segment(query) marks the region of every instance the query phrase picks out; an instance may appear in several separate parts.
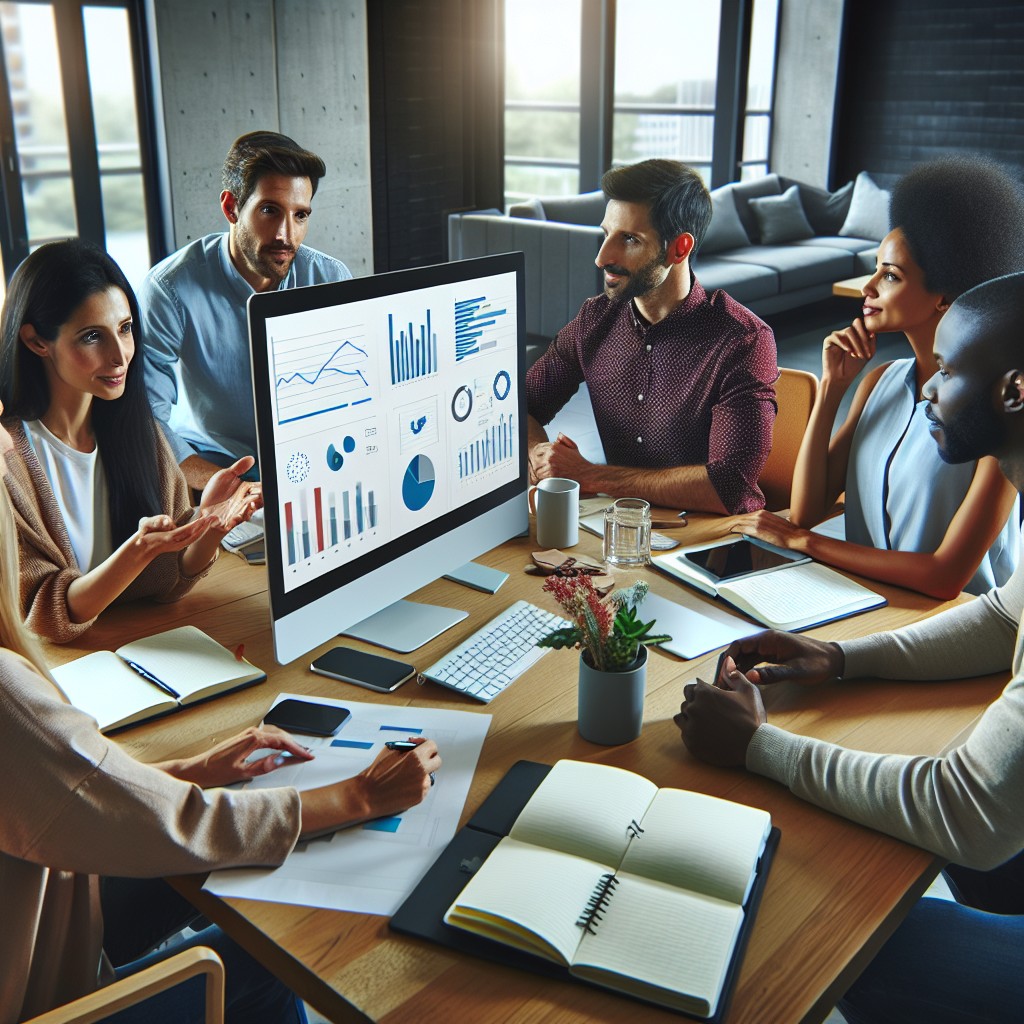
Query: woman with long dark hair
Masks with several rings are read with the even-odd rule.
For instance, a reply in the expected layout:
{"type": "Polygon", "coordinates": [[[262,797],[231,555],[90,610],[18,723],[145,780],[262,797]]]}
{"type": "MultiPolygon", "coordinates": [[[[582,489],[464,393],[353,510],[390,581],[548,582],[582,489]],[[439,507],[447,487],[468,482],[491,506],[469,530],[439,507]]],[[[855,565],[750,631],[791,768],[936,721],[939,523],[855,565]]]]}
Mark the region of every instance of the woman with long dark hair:
{"type": "MultiPolygon", "coordinates": [[[[0,934],[0,1024],[10,1024],[44,1012],[176,952],[181,946],[111,962],[104,940],[121,924],[99,900],[99,873],[141,879],[244,865],[281,864],[298,840],[404,810],[422,801],[441,762],[435,742],[422,738],[411,752],[384,750],[357,776],[300,793],[289,787],[230,791],[218,788],[276,770],[287,755],[305,761],[313,756],[290,736],[272,727],[253,727],[197,755],[153,765],[140,764],[100,733],[93,718],[68,704],[50,677],[35,638],[24,628],[19,607],[18,537],[4,485],[6,465],[19,463],[11,437],[0,421],[0,692],[0,775],[8,782],[0,822],[0,902],[5,914],[0,934]]],[[[228,1021],[237,1024],[303,1024],[303,1007],[287,989],[215,927],[207,927],[185,943],[212,946],[226,963],[228,1021]]],[[[176,1024],[201,1018],[203,986],[189,982],[116,1017],[127,1024],[176,1024]]],[[[125,912],[145,922],[162,908],[154,890],[138,889],[140,895],[125,912]]]]}
{"type": "Polygon", "coordinates": [[[20,265],[12,278],[0,318],[0,397],[6,409],[5,425],[13,440],[7,484],[19,533],[22,606],[30,629],[56,642],[67,642],[83,632],[115,600],[143,597],[172,602],[187,592],[212,564],[224,535],[263,503],[259,485],[240,480],[254,462],[249,456],[217,474],[204,489],[198,510],[193,510],[188,488],[153,417],[142,372],[141,339],[134,331],[139,318],[135,295],[117,264],[99,248],[77,238],[41,246],[20,265]]]}

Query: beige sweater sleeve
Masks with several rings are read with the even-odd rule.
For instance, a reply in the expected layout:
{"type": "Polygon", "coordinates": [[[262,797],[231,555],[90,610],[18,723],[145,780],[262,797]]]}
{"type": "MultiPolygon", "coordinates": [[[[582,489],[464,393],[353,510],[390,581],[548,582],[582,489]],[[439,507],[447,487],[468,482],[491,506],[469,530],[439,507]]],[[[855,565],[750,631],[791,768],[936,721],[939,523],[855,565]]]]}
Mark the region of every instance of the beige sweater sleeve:
{"type": "Polygon", "coordinates": [[[205,871],[216,867],[280,864],[292,849],[299,834],[301,815],[298,792],[291,788],[252,790],[204,790],[136,761],[99,733],[93,719],[62,701],[56,689],[27,665],[5,652],[0,664],[0,689],[6,705],[0,732],[0,773],[19,784],[8,788],[0,823],[0,851],[11,857],[75,873],[149,877],[205,871]]]}
{"type": "MultiPolygon", "coordinates": [[[[14,510],[19,537],[21,601],[27,625],[37,634],[57,643],[71,642],[87,630],[96,619],[80,623],[71,621],[67,603],[68,589],[81,574],[56,499],[19,420],[5,421],[14,442],[14,450],[8,455],[6,485],[14,510]]],[[[155,558],[120,597],[119,601],[147,598],[172,602],[183,596],[208,570],[196,577],[186,577],[181,570],[179,553],[169,553],[155,558]]],[[[162,434],[158,429],[158,460],[164,509],[177,522],[186,522],[192,513],[187,485],[162,434]]]]}
{"type": "MultiPolygon", "coordinates": [[[[798,736],[768,724],[758,728],[747,751],[746,767],[785,784],[797,795],[831,811],[924,848],[954,862],[981,869],[993,868],[1024,848],[1024,675],[1019,624],[1024,603],[1024,569],[1019,569],[1003,588],[906,629],[842,644],[847,656],[847,674],[894,678],[941,679],[985,674],[1011,667],[1013,676],[999,698],[989,707],[966,742],[942,757],[884,755],[854,751],[815,739],[798,736]]],[[[935,688],[935,701],[942,702],[942,687],[935,688]]]]}

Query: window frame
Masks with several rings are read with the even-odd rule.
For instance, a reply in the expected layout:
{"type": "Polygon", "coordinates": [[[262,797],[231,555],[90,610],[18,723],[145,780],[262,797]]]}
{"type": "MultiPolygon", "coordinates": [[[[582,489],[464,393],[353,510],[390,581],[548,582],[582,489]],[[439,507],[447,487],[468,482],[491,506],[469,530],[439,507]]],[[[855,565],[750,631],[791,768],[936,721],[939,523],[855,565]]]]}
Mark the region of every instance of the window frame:
{"type": "Polygon", "coordinates": [[[503,153],[502,172],[506,166],[559,167],[578,170],[580,193],[599,189],[603,172],[620,162],[613,161],[614,118],[616,113],[654,113],[683,116],[701,115],[714,118],[711,162],[698,161],[693,166],[708,169],[711,188],[742,179],[744,166],[763,165],[770,171],[771,136],[774,125],[774,81],[778,71],[780,1],[776,14],[775,55],[770,109],[746,110],[746,100],[754,0],[721,0],[718,67],[714,108],[666,107],[629,103],[616,105],[614,76],[617,0],[584,0],[581,6],[580,103],[505,100],[504,109],[577,111],[580,119],[578,159],[531,157],[503,153]],[[763,158],[743,160],[745,119],[752,115],[768,117],[768,151],[763,158]]]}
{"type": "MultiPolygon", "coordinates": [[[[22,4],[48,5],[53,8],[56,40],[60,63],[71,181],[78,236],[106,249],[106,230],[103,210],[102,177],[114,173],[141,174],[147,237],[151,265],[167,255],[164,219],[154,127],[153,74],[147,42],[148,33],[143,0],[15,0],[22,4]],[[119,169],[101,173],[87,63],[84,8],[103,7],[125,9],[128,19],[140,160],[138,165],[119,169]]],[[[4,52],[0,45],[0,146],[4,155],[0,169],[0,250],[6,282],[29,253],[30,249],[13,107],[4,52]]]]}

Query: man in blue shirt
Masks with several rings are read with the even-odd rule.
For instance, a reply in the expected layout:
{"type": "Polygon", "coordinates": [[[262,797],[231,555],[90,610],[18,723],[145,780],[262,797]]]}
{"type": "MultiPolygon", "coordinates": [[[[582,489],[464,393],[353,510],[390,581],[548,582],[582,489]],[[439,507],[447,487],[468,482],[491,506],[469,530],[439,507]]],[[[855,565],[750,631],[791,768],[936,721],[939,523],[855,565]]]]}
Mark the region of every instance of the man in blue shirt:
{"type": "Polygon", "coordinates": [[[284,135],[259,130],[239,137],[232,146],[224,163],[220,207],[229,225],[227,233],[212,233],[190,243],[152,268],[143,283],[140,298],[148,390],[155,414],[191,487],[201,489],[216,471],[245,455],[256,455],[256,435],[250,376],[246,302],[251,293],[350,279],[352,275],[344,263],[302,244],[308,227],[312,198],[326,169],[322,160],[284,135]]]}

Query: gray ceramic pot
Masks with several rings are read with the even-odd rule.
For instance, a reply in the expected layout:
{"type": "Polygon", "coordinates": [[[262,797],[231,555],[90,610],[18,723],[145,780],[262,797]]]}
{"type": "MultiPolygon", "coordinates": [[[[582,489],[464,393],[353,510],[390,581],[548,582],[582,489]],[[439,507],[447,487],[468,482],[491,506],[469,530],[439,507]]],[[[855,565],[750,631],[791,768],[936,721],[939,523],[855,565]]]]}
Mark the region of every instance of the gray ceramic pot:
{"type": "Polygon", "coordinates": [[[578,700],[578,727],[580,735],[590,742],[606,745],[618,745],[637,739],[642,729],[648,650],[642,645],[632,668],[619,671],[601,671],[592,667],[582,652],[579,663],[578,700]]]}

